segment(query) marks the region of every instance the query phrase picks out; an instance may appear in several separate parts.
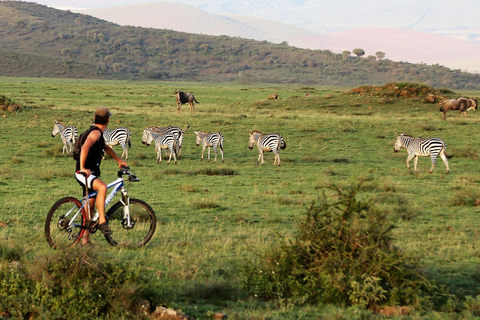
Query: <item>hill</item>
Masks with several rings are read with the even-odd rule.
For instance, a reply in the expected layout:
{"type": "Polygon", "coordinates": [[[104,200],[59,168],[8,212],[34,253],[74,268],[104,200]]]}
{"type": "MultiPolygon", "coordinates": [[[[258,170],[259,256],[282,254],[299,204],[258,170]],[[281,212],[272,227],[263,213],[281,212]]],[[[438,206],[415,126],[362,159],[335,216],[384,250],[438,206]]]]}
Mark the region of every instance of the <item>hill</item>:
{"type": "Polygon", "coordinates": [[[480,76],[446,68],[439,65],[416,64],[379,59],[371,55],[365,58],[344,54],[335,54],[328,50],[312,50],[295,48],[285,43],[276,44],[265,41],[257,41],[225,36],[210,36],[159,29],[124,26],[82,14],[59,10],[29,2],[0,1],[0,46],[3,60],[0,66],[0,75],[18,76],[88,78],[182,80],[199,81],[224,81],[280,83],[300,83],[314,85],[337,85],[350,86],[383,84],[387,82],[419,82],[435,87],[446,87],[456,89],[480,89],[480,76]]]}
{"type": "MultiPolygon", "coordinates": [[[[378,17],[383,13],[391,18],[392,12],[384,13],[392,5],[385,2],[381,8],[365,12],[358,6],[348,7],[359,14],[355,19],[349,19],[350,29],[337,31],[333,33],[315,32],[306,25],[302,28],[289,24],[250,16],[225,13],[210,13],[191,6],[173,2],[155,2],[102,8],[84,9],[72,9],[72,11],[86,14],[122,25],[163,29],[168,29],[196,34],[223,35],[276,43],[286,42],[298,48],[327,50],[337,53],[356,48],[364,49],[367,55],[373,55],[378,51],[386,52],[386,57],[394,61],[405,61],[416,63],[439,64],[450,68],[473,72],[480,72],[480,42],[476,42],[473,36],[469,42],[453,36],[458,29],[447,29],[458,25],[449,20],[445,21],[441,12],[433,11],[420,24],[423,28],[406,27],[411,23],[401,22],[410,19],[418,19],[418,13],[407,13],[404,7],[397,8],[404,16],[393,19],[396,23],[388,23],[378,17]],[[436,17],[443,20],[443,33],[437,31],[440,25],[432,24],[436,17]],[[368,18],[379,22],[376,28],[374,23],[364,23],[367,12],[375,15],[368,18]],[[448,36],[444,34],[448,30],[453,33],[448,36]],[[435,29],[424,30],[428,26],[435,29]]],[[[329,20],[332,26],[337,24],[333,20],[343,21],[342,14],[337,10],[333,10],[327,20],[322,14],[322,24],[329,20]]],[[[319,11],[317,3],[311,10],[319,11]]],[[[463,33],[473,32],[464,28],[463,33]]],[[[293,11],[292,15],[299,14],[293,11]]],[[[396,12],[394,8],[389,11],[396,12]]]]}

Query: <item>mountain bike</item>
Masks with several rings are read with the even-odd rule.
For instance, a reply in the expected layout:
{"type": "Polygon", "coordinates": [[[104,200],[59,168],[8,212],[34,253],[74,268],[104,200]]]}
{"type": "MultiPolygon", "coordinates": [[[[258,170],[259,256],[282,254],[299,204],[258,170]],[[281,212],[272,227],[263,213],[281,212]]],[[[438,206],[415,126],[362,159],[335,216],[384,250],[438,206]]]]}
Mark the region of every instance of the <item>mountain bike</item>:
{"type": "MultiPolygon", "coordinates": [[[[119,190],[121,194],[121,199],[110,207],[106,213],[106,219],[113,233],[109,235],[104,235],[109,244],[113,246],[130,247],[136,247],[144,245],[151,239],[155,231],[156,225],[156,217],[152,208],[145,202],[141,200],[128,197],[124,184],[124,175],[128,175],[128,180],[134,182],[139,180],[136,176],[131,173],[129,167],[123,167],[118,173],[118,178],[106,186],[110,191],[106,198],[105,207],[106,209],[119,190]]],[[[84,234],[88,229],[92,235],[97,231],[99,215],[96,209],[92,219],[89,220],[91,208],[88,204],[91,197],[95,196],[97,192],[92,192],[80,200],[70,196],[62,198],[55,203],[48,212],[45,223],[45,235],[48,243],[55,248],[71,247],[78,243],[84,234]]]]}

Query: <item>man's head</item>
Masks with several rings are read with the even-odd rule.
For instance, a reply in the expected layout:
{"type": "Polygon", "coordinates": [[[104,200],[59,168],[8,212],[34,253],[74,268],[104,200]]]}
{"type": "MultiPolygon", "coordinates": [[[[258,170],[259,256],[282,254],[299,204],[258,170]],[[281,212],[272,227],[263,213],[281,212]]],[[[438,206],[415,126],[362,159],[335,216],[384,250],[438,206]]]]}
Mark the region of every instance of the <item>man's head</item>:
{"type": "Polygon", "coordinates": [[[94,123],[103,125],[107,124],[108,121],[111,115],[110,111],[105,107],[99,107],[95,112],[95,116],[94,123]]]}

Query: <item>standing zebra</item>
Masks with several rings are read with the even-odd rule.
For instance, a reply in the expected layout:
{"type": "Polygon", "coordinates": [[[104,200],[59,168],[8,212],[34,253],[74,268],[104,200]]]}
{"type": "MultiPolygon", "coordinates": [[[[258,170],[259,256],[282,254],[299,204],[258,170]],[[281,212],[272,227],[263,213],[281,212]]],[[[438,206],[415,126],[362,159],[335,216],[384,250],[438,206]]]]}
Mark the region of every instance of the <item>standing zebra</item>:
{"type": "Polygon", "coordinates": [[[274,166],[277,162],[280,167],[280,160],[279,149],[286,149],[286,144],[282,136],[278,133],[264,134],[260,131],[253,131],[249,130],[250,137],[249,138],[249,149],[251,150],[256,144],[259,151],[259,156],[257,162],[257,166],[261,160],[262,166],[264,163],[263,152],[273,152],[275,156],[274,161],[274,166]]]}
{"type": "Polygon", "coordinates": [[[217,147],[219,148],[222,158],[222,162],[224,162],[223,147],[223,142],[224,138],[222,134],[219,132],[208,133],[204,131],[195,131],[196,137],[196,145],[199,146],[202,142],[202,150],[201,161],[203,160],[205,148],[208,147],[208,160],[210,160],[210,149],[212,146],[215,153],[215,158],[214,163],[217,159],[217,147]]]}
{"type": "Polygon", "coordinates": [[[128,153],[127,144],[129,149],[131,146],[131,134],[130,130],[124,127],[119,127],[115,129],[105,129],[103,135],[106,143],[110,146],[120,145],[123,150],[121,157],[125,156],[125,160],[128,160],[128,153]]]}
{"type": "Polygon", "coordinates": [[[156,132],[157,131],[152,131],[150,127],[144,130],[142,137],[142,143],[148,146],[150,145],[152,141],[155,141],[155,148],[157,155],[157,163],[162,163],[162,149],[169,149],[170,153],[168,162],[169,164],[173,155],[174,160],[177,165],[177,158],[176,156],[178,152],[178,145],[176,137],[173,134],[156,132]]]}
{"type": "Polygon", "coordinates": [[[178,153],[176,157],[181,158],[182,145],[185,132],[189,129],[190,125],[188,125],[186,129],[182,130],[181,128],[174,126],[163,127],[153,126],[148,127],[147,129],[161,133],[166,133],[173,134],[176,138],[178,140],[177,145],[178,143],[178,153]]]}
{"type": "Polygon", "coordinates": [[[406,160],[406,164],[408,169],[410,168],[409,161],[414,157],[414,171],[418,170],[417,169],[418,156],[430,156],[431,158],[432,165],[429,171],[431,174],[436,164],[436,159],[439,155],[445,164],[447,175],[449,172],[449,164],[445,153],[446,149],[446,145],[444,141],[440,138],[429,138],[425,139],[419,138],[414,138],[411,136],[402,134],[400,135],[396,134],[396,141],[394,147],[394,152],[398,152],[403,147],[407,148],[408,156],[406,160]]]}
{"type": "Polygon", "coordinates": [[[67,155],[68,155],[72,153],[73,146],[78,136],[78,132],[76,127],[74,126],[67,126],[65,127],[61,122],[55,121],[54,122],[54,126],[51,135],[53,137],[60,133],[60,136],[63,143],[63,145],[62,156],[66,151],[67,155]],[[70,151],[68,150],[68,146],[70,146],[70,151]]]}

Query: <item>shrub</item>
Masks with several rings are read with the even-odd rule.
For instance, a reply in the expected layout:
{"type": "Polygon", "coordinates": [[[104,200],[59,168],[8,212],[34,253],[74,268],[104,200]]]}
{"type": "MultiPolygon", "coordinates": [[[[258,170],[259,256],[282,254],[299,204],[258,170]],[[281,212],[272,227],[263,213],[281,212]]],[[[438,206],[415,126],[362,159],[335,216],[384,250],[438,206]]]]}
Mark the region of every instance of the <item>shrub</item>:
{"type": "Polygon", "coordinates": [[[0,311],[15,319],[22,318],[68,319],[99,318],[122,316],[126,318],[141,318],[145,311],[142,307],[146,300],[147,279],[143,279],[137,271],[127,268],[122,264],[110,262],[89,252],[72,249],[64,251],[58,251],[45,257],[35,257],[33,261],[27,261],[16,251],[11,248],[4,248],[0,257],[0,311]]]}
{"type": "Polygon", "coordinates": [[[333,190],[335,194],[328,197],[324,189],[319,201],[311,204],[299,225],[299,235],[291,242],[283,241],[279,248],[274,249],[264,257],[244,267],[242,284],[249,294],[267,299],[288,298],[300,303],[331,303],[346,306],[356,305],[365,308],[374,309],[382,305],[410,305],[418,308],[432,301],[428,295],[436,286],[430,282],[422,275],[415,259],[406,256],[393,245],[390,234],[394,226],[389,223],[386,215],[375,208],[370,200],[358,200],[357,194],[361,186],[361,182],[343,189],[332,185],[326,189],[333,190]]]}

